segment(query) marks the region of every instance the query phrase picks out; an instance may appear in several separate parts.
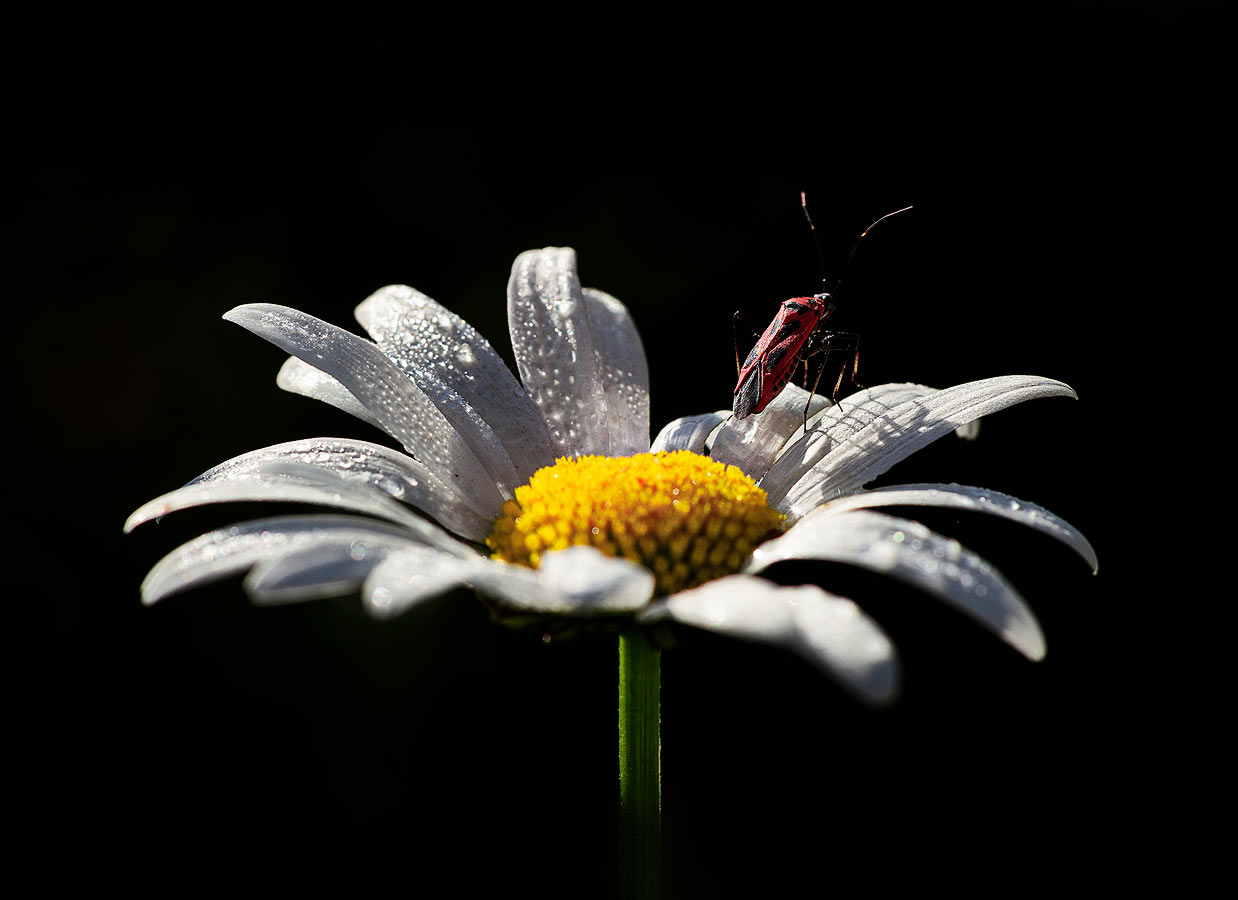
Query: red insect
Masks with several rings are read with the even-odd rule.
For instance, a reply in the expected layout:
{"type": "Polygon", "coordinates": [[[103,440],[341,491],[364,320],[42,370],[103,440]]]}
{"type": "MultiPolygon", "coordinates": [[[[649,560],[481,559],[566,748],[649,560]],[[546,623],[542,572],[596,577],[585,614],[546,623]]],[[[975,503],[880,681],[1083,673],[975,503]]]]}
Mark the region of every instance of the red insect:
{"type": "MultiPolygon", "coordinates": [[[[808,297],[794,297],[783,302],[779,311],[741,364],[736,340],[736,360],[738,380],[734,391],[733,414],[737,420],[761,412],[783,390],[800,362],[804,361],[807,371],[807,358],[813,356],[845,348],[850,350],[851,382],[858,385],[859,334],[825,330],[821,327],[837,308],[829,293],[824,292],[808,297]]],[[[913,207],[909,206],[883,216],[862,232],[847,260],[848,265],[861,240],[883,220],[913,207]]],[[[809,407],[827,360],[823,358],[805,408],[805,428],[809,407]]],[[[844,364],[830,397],[835,401],[848,367],[844,364]]],[[[807,218],[806,199],[800,194],[807,218]]],[[[835,292],[841,284],[841,277],[835,285],[835,292]]]]}
{"type": "MultiPolygon", "coordinates": [[[[853,349],[852,377],[853,381],[858,367],[858,334],[820,330],[819,326],[837,309],[827,292],[808,297],[796,297],[784,301],[778,313],[749,353],[742,365],[737,364],[738,380],[734,393],[733,414],[738,419],[760,412],[781,392],[790,379],[800,361],[819,353],[827,352],[837,345],[847,341],[853,349]]],[[[847,367],[843,368],[835,394],[847,367]]]]}

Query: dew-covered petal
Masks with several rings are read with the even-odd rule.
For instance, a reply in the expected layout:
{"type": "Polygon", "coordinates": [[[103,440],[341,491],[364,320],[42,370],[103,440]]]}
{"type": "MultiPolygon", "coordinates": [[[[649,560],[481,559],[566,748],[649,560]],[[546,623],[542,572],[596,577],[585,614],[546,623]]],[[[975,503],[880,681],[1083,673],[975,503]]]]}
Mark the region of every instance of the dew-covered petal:
{"type": "Polygon", "coordinates": [[[878,418],[911,399],[932,394],[937,390],[920,384],[882,384],[864,389],[847,397],[839,403],[824,410],[809,421],[807,434],[797,433],[788,439],[758,484],[767,492],[771,505],[777,506],[793,485],[828,454],[878,418]]]}
{"type": "Polygon", "coordinates": [[[465,558],[439,553],[431,548],[419,547],[407,547],[390,554],[369,573],[362,589],[362,599],[367,609],[376,617],[385,618],[395,616],[424,601],[432,599],[455,588],[468,584],[469,577],[484,561],[479,557],[465,558]]]}
{"type": "Polygon", "coordinates": [[[892,700],[898,684],[898,665],[893,645],[883,631],[851,601],[831,594],[815,586],[781,587],[763,579],[736,574],[655,602],[637,617],[643,624],[669,620],[743,639],[773,644],[788,649],[839,679],[849,689],[868,702],[878,703],[892,700]]]}
{"type": "Polygon", "coordinates": [[[244,571],[257,563],[322,547],[337,546],[353,547],[357,545],[390,547],[415,544],[413,538],[401,527],[367,519],[342,516],[290,516],[253,521],[224,528],[202,535],[174,550],[156,564],[143,581],[141,592],[143,602],[149,605],[182,590],[244,571]]]}
{"type": "Polygon", "coordinates": [[[508,287],[508,321],[517,366],[522,380],[547,425],[556,457],[609,453],[609,422],[607,414],[606,393],[588,314],[576,270],[575,252],[569,248],[549,248],[522,253],[514,263],[508,287]]]}
{"type": "Polygon", "coordinates": [[[801,477],[780,500],[771,499],[772,505],[788,515],[800,516],[829,499],[856,491],[920,448],[974,419],[1030,399],[1055,396],[1077,396],[1069,386],[1056,380],[1033,376],[1006,376],[972,382],[943,390],[899,404],[841,442],[801,477]]]}
{"type": "Polygon", "coordinates": [[[381,430],[385,430],[376,418],[338,380],[292,355],[285,362],[276,377],[277,386],[286,391],[321,401],[363,420],[381,430]]]}
{"type": "Polygon", "coordinates": [[[472,540],[482,540],[490,531],[494,512],[472,509],[466,497],[412,457],[381,445],[355,440],[335,438],[313,438],[279,444],[246,453],[218,465],[192,480],[190,484],[251,478],[256,472],[275,464],[298,463],[329,469],[346,479],[370,485],[389,496],[418,508],[452,531],[472,540]]]}
{"type": "Polygon", "coordinates": [[[953,540],[943,537],[912,521],[862,510],[833,515],[815,515],[804,518],[783,535],[757,548],[743,570],[756,573],[779,561],[795,559],[815,559],[854,565],[888,575],[930,593],[979,622],[1031,659],[1040,660],[1045,654],[1044,638],[1037,621],[1013,587],[985,561],[953,540]]]}
{"type": "Polygon", "coordinates": [[[814,510],[810,515],[834,515],[856,509],[889,506],[926,506],[962,509],[995,515],[1015,521],[1055,538],[1076,551],[1096,573],[1098,566],[1096,553],[1085,537],[1069,523],[1042,507],[997,491],[955,484],[909,484],[863,491],[833,500],[814,510]]]}
{"type": "Polygon", "coordinates": [[[645,452],[649,446],[649,377],[646,356],[638,333],[629,311],[619,300],[599,290],[583,287],[582,292],[591,332],[597,352],[599,369],[605,389],[609,432],[609,456],[627,456],[645,452]]]}
{"type": "Polygon", "coordinates": [[[367,514],[401,524],[410,539],[436,546],[459,555],[469,553],[467,546],[451,537],[438,526],[417,515],[372,486],[346,477],[336,471],[291,460],[275,460],[256,468],[248,477],[193,483],[148,502],[130,516],[125,525],[126,532],[145,522],[179,510],[202,505],[229,502],[272,502],[305,503],[331,507],[348,512],[367,514]]]}
{"type": "Polygon", "coordinates": [[[158,519],[172,512],[203,505],[232,502],[269,502],[302,503],[332,507],[349,512],[366,514],[394,522],[404,522],[412,513],[373,491],[354,485],[339,490],[267,474],[257,475],[241,480],[188,485],[148,501],[130,515],[123,526],[126,533],[149,521],[158,519]]]}
{"type": "Polygon", "coordinates": [[[829,399],[819,394],[815,394],[789,383],[780,394],[760,413],[740,419],[731,418],[725,422],[715,438],[710,454],[712,458],[720,462],[737,466],[755,480],[760,480],[766,473],[791,433],[803,428],[805,406],[811,416],[832,405],[829,399]]]}
{"type": "Polygon", "coordinates": [[[147,502],[132,513],[125,523],[124,530],[127,534],[139,525],[176,511],[203,505],[228,502],[275,502],[308,503],[333,507],[351,512],[362,513],[401,523],[417,518],[412,512],[370,486],[346,480],[341,476],[328,470],[319,471],[308,465],[299,466],[309,477],[296,472],[290,476],[282,471],[283,465],[274,462],[270,468],[258,467],[243,477],[192,483],[147,502]]]}
{"type": "Polygon", "coordinates": [[[334,377],[372,413],[386,431],[400,441],[411,454],[460,488],[477,506],[499,508],[503,499],[496,486],[496,478],[477,454],[478,444],[470,445],[422,391],[375,345],[335,326],[299,311],[270,304],[248,304],[229,311],[223,318],[236,323],[334,377]]]}
{"type": "Polygon", "coordinates": [[[453,407],[463,402],[494,430],[511,460],[520,483],[526,482],[536,470],[553,463],[554,457],[545,423],[530,397],[486,339],[462,319],[432,299],[410,287],[393,284],[376,292],[356,307],[355,316],[380,348],[453,420],[453,407]]]}
{"type": "Polygon", "coordinates": [[[665,425],[653,442],[650,448],[651,452],[685,450],[699,454],[704,453],[707,437],[731,416],[731,410],[720,410],[715,412],[678,418],[665,425]]]}
{"type": "Polygon", "coordinates": [[[273,605],[351,595],[359,591],[370,571],[385,558],[391,547],[353,541],[346,545],[327,545],[314,547],[257,563],[244,581],[244,588],[256,604],[273,605]]]}

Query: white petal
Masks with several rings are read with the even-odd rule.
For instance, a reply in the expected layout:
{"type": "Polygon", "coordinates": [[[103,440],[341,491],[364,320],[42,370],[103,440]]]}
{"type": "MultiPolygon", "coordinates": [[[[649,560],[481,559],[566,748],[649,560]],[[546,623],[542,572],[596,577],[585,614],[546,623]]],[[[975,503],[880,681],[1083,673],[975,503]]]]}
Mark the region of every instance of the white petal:
{"type": "MultiPolygon", "coordinates": [[[[356,308],[355,316],[380,348],[432,398],[455,396],[474,410],[494,430],[514,465],[520,483],[527,482],[535,471],[554,462],[549,435],[537,407],[489,343],[470,325],[426,295],[407,286],[397,285],[380,289],[356,308]]],[[[440,403],[440,408],[450,420],[453,414],[440,403]]]]}
{"type": "Polygon", "coordinates": [[[606,557],[592,547],[574,547],[544,555],[538,571],[474,555],[468,558],[446,556],[428,548],[414,547],[392,554],[373,571],[364,586],[363,599],[374,614],[392,615],[459,585],[467,585],[495,599],[500,605],[527,613],[585,618],[633,611],[646,605],[653,591],[654,580],[651,572],[626,560],[606,557]]]}
{"type": "Polygon", "coordinates": [[[389,548],[355,543],[347,545],[318,546],[257,563],[243,582],[245,589],[256,604],[273,605],[351,595],[359,590],[369,572],[385,558],[389,548]]]}
{"type": "Polygon", "coordinates": [[[651,452],[685,450],[700,454],[704,452],[706,440],[712,432],[726,421],[731,415],[731,410],[721,410],[715,412],[679,418],[672,421],[665,426],[654,440],[650,448],[651,452]]]}
{"type": "Polygon", "coordinates": [[[599,368],[605,389],[609,430],[609,456],[626,456],[646,452],[649,445],[649,378],[646,358],[640,338],[629,311],[619,300],[599,290],[583,287],[582,293],[598,357],[599,368]]]}
{"type": "Polygon", "coordinates": [[[757,548],[744,569],[756,573],[779,561],[794,559],[815,559],[846,563],[888,575],[931,593],[981,623],[1032,660],[1040,660],[1045,654],[1044,638],[1037,621],[1015,590],[985,560],[961,547],[958,542],[937,535],[919,523],[867,511],[855,511],[832,516],[818,515],[805,518],[783,535],[757,548]]]}
{"type": "Polygon", "coordinates": [[[1057,539],[1073,549],[1092,567],[1093,573],[1097,572],[1098,562],[1094,549],[1083,535],[1067,522],[1044,508],[1000,492],[955,484],[910,484],[882,488],[841,497],[813,510],[809,515],[832,515],[860,508],[890,506],[930,506],[972,510],[995,515],[1021,523],[1057,539]]]}
{"type": "Polygon", "coordinates": [[[416,507],[456,533],[472,540],[483,540],[492,526],[493,512],[472,509],[464,496],[415,459],[392,449],[374,443],[336,438],[315,438],[284,443],[253,451],[231,459],[198,476],[190,484],[249,478],[264,467],[276,463],[297,462],[329,469],[348,480],[361,482],[373,486],[388,496],[416,507]]]}
{"type": "Polygon", "coordinates": [[[967,383],[902,403],[876,419],[842,442],[795,483],[781,501],[770,500],[781,511],[793,516],[800,516],[829,499],[854,492],[918,449],[974,419],[1030,399],[1054,396],[1076,396],[1073,390],[1062,382],[1036,376],[1006,376],[967,383]]]}
{"type": "Polygon", "coordinates": [[[713,445],[717,437],[725,425],[725,421],[720,423],[712,429],[706,437],[705,446],[705,454],[707,455],[711,454],[713,445]]]}
{"type": "Polygon", "coordinates": [[[503,499],[496,487],[494,475],[437,408],[376,346],[350,333],[296,310],[269,304],[250,304],[233,309],[223,316],[333,376],[371,412],[389,434],[397,438],[412,455],[455,484],[480,507],[492,504],[497,513],[503,499]]]}
{"type": "Polygon", "coordinates": [[[882,630],[849,599],[832,595],[815,586],[782,587],[758,578],[735,574],[656,602],[637,617],[640,622],[650,623],[667,619],[739,638],[778,645],[796,653],[840,680],[844,685],[864,699],[874,703],[892,700],[898,681],[898,667],[893,646],[882,630]]]}
{"type": "Polygon", "coordinates": [[[749,476],[758,481],[764,476],[790,435],[803,428],[805,405],[809,407],[810,416],[832,405],[829,399],[819,394],[813,394],[793,384],[789,384],[761,413],[740,419],[732,418],[725,422],[715,439],[710,454],[713,459],[723,463],[736,465],[749,476]]]}
{"type": "Polygon", "coordinates": [[[325,373],[292,355],[285,362],[277,375],[276,385],[286,391],[319,400],[361,419],[381,430],[385,430],[374,416],[338,381],[325,373]]]}
{"type": "Polygon", "coordinates": [[[238,479],[191,484],[151,501],[133,513],[124,525],[126,532],[145,522],[179,510],[202,505],[227,502],[282,502],[316,504],[351,512],[368,514],[401,524],[410,538],[460,555],[472,552],[436,525],[422,518],[369,485],[348,479],[335,471],[293,461],[275,461],[256,468],[251,475],[238,479]]]}
{"type": "Polygon", "coordinates": [[[564,615],[583,618],[634,611],[646,605],[653,592],[654,578],[650,571],[625,559],[608,557],[591,547],[580,546],[543,554],[539,570],[483,560],[491,564],[478,568],[472,575],[471,583],[479,590],[506,606],[540,614],[564,615]]]}
{"type": "Polygon", "coordinates": [[[573,615],[603,614],[634,611],[646,605],[653,594],[655,579],[650,570],[621,557],[608,557],[593,547],[576,546],[542,555],[538,571],[542,581],[562,599],[573,615]]]}
{"type": "Polygon", "coordinates": [[[467,583],[469,574],[483,561],[479,558],[467,559],[438,553],[430,548],[409,547],[390,554],[376,566],[366,579],[362,592],[362,598],[368,610],[377,617],[392,617],[423,601],[431,599],[467,583]]]}
{"type": "Polygon", "coordinates": [[[568,248],[548,248],[521,254],[514,263],[508,287],[508,319],[514,353],[520,376],[547,425],[557,456],[571,456],[594,453],[605,455],[609,453],[609,424],[607,416],[606,395],[588,315],[576,271],[575,252],[568,248]]]}
{"type": "Polygon", "coordinates": [[[797,433],[791,437],[758,483],[766,491],[771,505],[777,506],[792,486],[830,452],[875,420],[908,400],[934,393],[936,389],[914,384],[885,384],[862,390],[846,398],[840,403],[825,410],[809,422],[807,435],[797,433]]]}
{"type": "Polygon", "coordinates": [[[256,563],[324,546],[371,547],[390,547],[414,544],[411,538],[403,529],[373,520],[340,516],[314,516],[310,517],[282,517],[248,522],[217,530],[200,536],[171,552],[151,569],[141,587],[142,601],[148,605],[176,592],[249,569],[256,563]]]}
{"type": "Polygon", "coordinates": [[[475,589],[506,607],[540,615],[569,614],[573,611],[540,576],[537,571],[518,565],[482,558],[480,565],[473,567],[470,573],[470,583],[475,589]]]}

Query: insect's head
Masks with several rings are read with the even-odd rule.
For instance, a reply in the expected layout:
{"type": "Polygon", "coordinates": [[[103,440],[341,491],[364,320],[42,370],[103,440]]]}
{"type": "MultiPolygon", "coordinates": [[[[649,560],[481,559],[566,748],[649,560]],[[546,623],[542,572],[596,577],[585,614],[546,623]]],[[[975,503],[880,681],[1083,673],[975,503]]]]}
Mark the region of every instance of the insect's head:
{"type": "Polygon", "coordinates": [[[833,301],[831,293],[826,292],[814,294],[812,299],[817,302],[819,309],[819,317],[824,318],[836,311],[838,305],[833,301]]]}

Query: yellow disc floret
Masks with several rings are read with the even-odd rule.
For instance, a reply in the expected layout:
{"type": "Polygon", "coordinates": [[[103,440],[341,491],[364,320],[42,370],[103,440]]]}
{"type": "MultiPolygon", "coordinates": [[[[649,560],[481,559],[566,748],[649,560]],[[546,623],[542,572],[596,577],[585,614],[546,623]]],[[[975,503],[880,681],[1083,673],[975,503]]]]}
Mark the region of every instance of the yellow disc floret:
{"type": "Polygon", "coordinates": [[[784,517],[769,506],[765,492],[737,467],[725,465],[687,450],[622,457],[563,458],[540,470],[506,502],[486,542],[495,558],[536,568],[543,553],[576,545],[590,545],[611,556],[622,556],[648,568],[655,574],[657,595],[667,595],[737,571],[755,546],[782,529],[784,517]]]}

